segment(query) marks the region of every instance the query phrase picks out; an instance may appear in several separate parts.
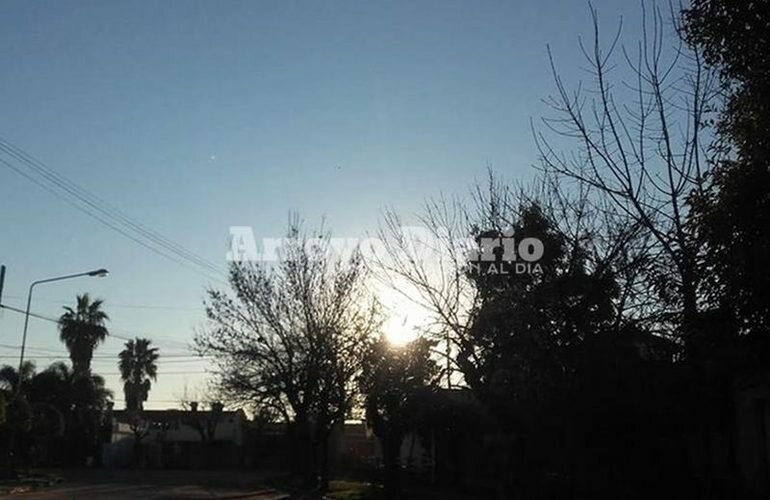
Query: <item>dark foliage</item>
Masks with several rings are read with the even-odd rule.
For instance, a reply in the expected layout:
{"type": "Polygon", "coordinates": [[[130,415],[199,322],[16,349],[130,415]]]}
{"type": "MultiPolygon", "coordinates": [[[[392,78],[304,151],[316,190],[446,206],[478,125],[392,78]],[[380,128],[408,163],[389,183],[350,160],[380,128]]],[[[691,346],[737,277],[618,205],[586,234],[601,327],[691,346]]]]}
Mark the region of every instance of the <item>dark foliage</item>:
{"type": "Polygon", "coordinates": [[[720,1],[695,0],[685,14],[685,36],[721,73],[725,102],[720,118],[718,139],[713,154],[709,190],[692,196],[693,211],[691,223],[701,242],[708,250],[706,268],[711,275],[708,298],[714,307],[723,309],[723,315],[730,316],[736,330],[748,337],[746,364],[755,368],[762,366],[770,359],[770,269],[766,262],[770,251],[770,144],[770,41],[767,36],[770,26],[770,3],[763,1],[724,0],[720,1]]]}
{"type": "Polygon", "coordinates": [[[407,433],[416,433],[422,420],[424,421],[422,406],[428,401],[437,381],[439,372],[438,366],[431,356],[431,349],[436,344],[423,338],[416,339],[403,346],[393,346],[386,339],[382,338],[369,349],[364,357],[361,376],[359,382],[364,399],[365,418],[380,442],[385,468],[384,486],[387,498],[399,498],[400,493],[399,472],[401,465],[400,458],[402,444],[407,433]]]}

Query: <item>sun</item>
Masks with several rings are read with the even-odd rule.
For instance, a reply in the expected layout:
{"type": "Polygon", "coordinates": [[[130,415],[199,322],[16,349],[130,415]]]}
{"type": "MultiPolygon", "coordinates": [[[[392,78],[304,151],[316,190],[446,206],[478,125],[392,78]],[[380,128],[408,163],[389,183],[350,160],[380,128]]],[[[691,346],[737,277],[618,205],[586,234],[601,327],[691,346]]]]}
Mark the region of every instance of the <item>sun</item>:
{"type": "Polygon", "coordinates": [[[429,312],[423,307],[397,291],[388,289],[381,292],[379,296],[386,316],[383,328],[387,340],[394,345],[404,345],[418,337],[421,331],[428,327],[429,319],[429,312]]]}

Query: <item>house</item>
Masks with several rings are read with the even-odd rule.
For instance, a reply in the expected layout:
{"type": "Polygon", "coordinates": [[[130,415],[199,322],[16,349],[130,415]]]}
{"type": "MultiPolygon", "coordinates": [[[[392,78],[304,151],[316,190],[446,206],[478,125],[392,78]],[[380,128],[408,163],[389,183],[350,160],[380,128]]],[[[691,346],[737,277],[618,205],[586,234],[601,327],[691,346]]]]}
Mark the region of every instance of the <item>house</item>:
{"type": "Polygon", "coordinates": [[[103,463],[109,467],[142,466],[153,468],[178,468],[182,469],[223,468],[239,466],[241,462],[247,418],[242,410],[226,411],[222,405],[214,404],[208,411],[198,410],[198,404],[193,403],[190,410],[144,410],[138,413],[125,410],[112,411],[109,419],[110,425],[103,448],[103,463]]]}

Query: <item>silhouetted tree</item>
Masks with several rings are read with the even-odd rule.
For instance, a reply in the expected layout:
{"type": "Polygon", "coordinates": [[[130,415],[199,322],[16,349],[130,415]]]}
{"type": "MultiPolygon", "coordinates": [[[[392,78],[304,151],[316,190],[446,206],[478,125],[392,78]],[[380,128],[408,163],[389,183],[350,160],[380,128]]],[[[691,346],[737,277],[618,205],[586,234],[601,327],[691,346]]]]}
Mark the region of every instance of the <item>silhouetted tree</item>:
{"type": "Polygon", "coordinates": [[[764,367],[770,358],[770,270],[767,261],[770,250],[770,168],[770,42],[766,35],[770,22],[770,4],[764,1],[752,2],[733,0],[694,0],[685,12],[684,35],[697,50],[702,51],[706,60],[720,71],[722,87],[726,100],[719,117],[717,141],[710,158],[714,165],[706,190],[693,193],[690,218],[699,242],[707,249],[706,264],[709,274],[709,286],[705,297],[711,307],[725,311],[727,317],[745,337],[748,353],[744,360],[754,368],[764,367]]]}
{"type": "MultiPolygon", "coordinates": [[[[536,133],[543,169],[566,182],[578,181],[592,188],[594,197],[605,201],[605,207],[641,229],[648,238],[647,253],[650,264],[644,268],[647,293],[643,295],[645,301],[655,302],[656,322],[685,343],[687,356],[696,359],[702,356],[703,333],[701,327],[702,303],[699,299],[704,284],[702,264],[703,250],[688,227],[689,197],[705,188],[705,175],[709,167],[706,151],[710,144],[709,121],[719,100],[715,74],[705,66],[700,52],[689,50],[673,31],[667,39],[666,24],[659,8],[642,6],[643,41],[627,47],[620,43],[620,29],[603,47],[600,37],[598,14],[591,8],[594,25],[593,40],[581,48],[592,77],[592,87],[576,85],[577,90],[571,91],[562,79],[551,57],[556,93],[549,100],[554,115],[543,119],[544,128],[553,135],[540,131],[536,133]],[[632,76],[627,80],[615,81],[612,69],[618,58],[632,76]],[[555,145],[563,139],[570,141],[570,154],[565,154],[555,145]]],[[[671,21],[678,27],[678,18],[672,12],[671,21]]]]}
{"type": "Polygon", "coordinates": [[[17,386],[19,382],[19,371],[13,367],[5,364],[0,370],[0,383],[3,387],[3,391],[8,394],[12,394],[22,390],[26,390],[29,383],[35,375],[36,369],[34,362],[28,360],[23,363],[21,371],[21,382],[22,386],[20,390],[17,386]]]}
{"type": "Polygon", "coordinates": [[[99,344],[104,341],[108,334],[105,324],[109,317],[102,309],[103,301],[99,299],[92,301],[89,294],[77,295],[77,304],[75,309],[64,307],[65,311],[59,320],[60,339],[69,351],[75,376],[87,376],[90,372],[90,366],[94,351],[99,344]]]}
{"type": "MultiPolygon", "coordinates": [[[[477,395],[500,419],[501,427],[511,429],[520,428],[529,417],[539,418],[538,407],[549,398],[574,370],[577,351],[584,340],[614,326],[614,302],[618,295],[618,288],[611,268],[589,269],[585,246],[567,247],[567,240],[536,203],[521,209],[520,218],[509,233],[516,242],[528,237],[540,239],[545,252],[538,262],[539,268],[525,273],[490,273],[478,268],[468,270],[479,293],[479,299],[471,311],[467,337],[458,352],[458,363],[467,382],[477,395]]],[[[479,235],[494,239],[503,236],[496,231],[484,231],[479,235]]],[[[489,264],[503,265],[502,257],[489,264]]]]}
{"type": "Polygon", "coordinates": [[[333,427],[343,422],[353,405],[355,394],[355,378],[360,370],[362,356],[378,323],[376,311],[365,284],[365,270],[360,254],[356,251],[346,260],[331,254],[329,233],[323,231],[310,235],[304,231],[299,220],[293,217],[278,262],[235,262],[230,269],[230,292],[209,290],[207,305],[209,328],[195,339],[200,351],[213,356],[219,368],[218,388],[231,402],[275,410],[290,427],[299,454],[296,464],[309,483],[320,477],[322,490],[328,480],[328,438],[333,427]]]}
{"type": "Polygon", "coordinates": [[[142,462],[142,441],[149,433],[151,427],[151,423],[143,417],[141,410],[135,409],[128,413],[128,420],[129,428],[133,435],[133,465],[136,467],[141,466],[142,462]]]}
{"type": "Polygon", "coordinates": [[[138,337],[126,342],[124,348],[119,354],[119,369],[124,386],[123,387],[129,426],[134,436],[133,457],[135,467],[141,464],[141,442],[147,435],[150,429],[149,422],[142,417],[143,404],[147,401],[152,384],[157,378],[157,362],[159,358],[158,348],[150,347],[151,340],[138,337]]]}
{"type": "MultiPolygon", "coordinates": [[[[553,114],[543,120],[544,131],[535,132],[544,171],[562,183],[579,182],[591,188],[592,198],[619,220],[637,227],[641,237],[627,245],[642,256],[637,267],[642,286],[634,301],[646,305],[649,320],[618,325],[616,342],[646,345],[661,342],[660,337],[644,337],[653,331],[669,339],[674,352],[649,378],[666,375],[654,396],[668,401],[668,422],[680,431],[674,434],[680,443],[687,437],[690,446],[711,447],[710,436],[724,428],[731,417],[730,369],[739,335],[715,304],[707,299],[713,284],[708,278],[714,268],[708,261],[709,247],[704,245],[693,222],[694,201],[708,195],[713,158],[714,119],[721,103],[718,76],[708,65],[701,50],[691,50],[677,34],[681,24],[677,12],[671,11],[669,33],[662,12],[655,6],[642,6],[642,40],[628,46],[620,42],[621,30],[602,45],[597,11],[591,9],[594,25],[593,40],[580,46],[592,75],[591,84],[575,83],[573,91],[562,79],[551,56],[556,93],[550,100],[553,114]],[[665,397],[678,388],[688,395],[675,403],[665,397]],[[674,359],[679,361],[674,374],[667,371],[674,359]],[[627,72],[612,71],[617,64],[622,64],[627,72]],[[561,150],[566,139],[569,152],[561,150]],[[619,74],[631,75],[628,79],[618,78],[619,74]]],[[[600,376],[581,380],[586,400],[612,392],[613,387],[599,383],[600,376]]],[[[616,378],[641,395],[650,389],[631,373],[623,372],[616,378]]],[[[648,436],[643,447],[628,458],[636,461],[655,447],[654,434],[645,425],[639,434],[648,436]]],[[[640,413],[655,413],[636,400],[618,396],[618,408],[634,409],[640,413]]],[[[649,364],[638,365],[637,373],[645,373],[649,364]]],[[[703,477],[712,477],[713,470],[699,471],[703,477]]],[[[582,376],[593,371],[581,363],[582,376]]],[[[680,458],[680,468],[691,465],[680,458]]],[[[614,348],[603,352],[621,352],[614,348]]],[[[584,361],[589,352],[580,354],[584,361]]]]}
{"type": "MultiPolygon", "coordinates": [[[[20,456],[26,456],[27,450],[21,447],[34,445],[47,451],[47,458],[75,465],[83,465],[87,457],[100,454],[99,433],[104,413],[113,394],[105,386],[104,379],[99,375],[77,376],[65,363],[57,362],[37,374],[33,363],[28,362],[24,364],[22,390],[19,394],[7,392],[10,396],[24,401],[23,406],[29,409],[29,423],[27,431],[22,427],[17,436],[16,446],[20,456]]],[[[12,367],[6,366],[0,369],[0,382],[4,387],[3,392],[10,391],[18,381],[18,374],[12,367]]]]}
{"type": "Polygon", "coordinates": [[[109,391],[104,388],[104,381],[99,376],[93,383],[95,389],[92,394],[86,395],[74,388],[74,378],[71,368],[60,361],[51,365],[43,371],[34,375],[29,385],[28,392],[28,397],[32,404],[35,411],[35,427],[42,440],[53,439],[64,435],[65,431],[72,431],[75,424],[74,411],[78,408],[90,408],[101,409],[111,395],[109,391]],[[88,401],[87,396],[94,396],[92,400],[88,401]],[[76,406],[75,399],[81,399],[76,406]]]}
{"type": "Polygon", "coordinates": [[[423,338],[419,338],[402,346],[393,346],[385,338],[381,338],[369,349],[364,358],[360,384],[364,400],[365,417],[381,444],[385,471],[384,485],[387,498],[400,498],[400,487],[399,478],[401,445],[408,432],[417,432],[420,413],[418,406],[426,398],[438,379],[439,370],[430,350],[436,344],[423,338]]]}
{"type": "Polygon", "coordinates": [[[197,403],[194,405],[190,405],[189,410],[191,414],[188,418],[185,423],[197,431],[203,443],[208,444],[212,443],[216,437],[216,431],[221,419],[224,408],[223,404],[218,402],[214,402],[209,405],[210,410],[206,416],[201,415],[197,410],[197,403]]]}
{"type": "Polygon", "coordinates": [[[63,433],[65,450],[58,450],[60,456],[70,457],[73,462],[80,465],[84,464],[89,457],[96,458],[101,454],[100,433],[108,403],[112,397],[112,392],[106,388],[103,377],[89,372],[88,376],[78,375],[64,363],[54,363],[45,370],[35,375],[30,385],[29,397],[35,420],[35,439],[49,442],[49,447],[57,442],[56,434],[63,433]],[[58,430],[60,416],[64,418],[64,429],[58,430]]]}
{"type": "MultiPolygon", "coordinates": [[[[584,191],[569,193],[551,176],[542,178],[530,191],[514,192],[491,175],[488,187],[477,186],[471,201],[430,201],[421,218],[431,235],[423,245],[442,250],[439,254],[421,254],[421,249],[402,235],[398,217],[389,213],[383,233],[387,255],[379,261],[386,277],[396,275],[412,289],[401,286],[434,316],[434,339],[447,342],[445,355],[456,376],[452,377],[452,388],[471,387],[474,397],[459,397],[465,404],[455,406],[451,397],[444,403],[458,412],[479,415],[478,432],[494,432],[496,468],[501,498],[512,495],[513,481],[532,484],[547,471],[545,461],[558,456],[547,437],[564,422],[553,416],[567,409],[566,396],[574,385],[587,339],[614,332],[631,322],[645,323],[646,309],[633,300],[640,285],[638,270],[644,263],[643,249],[639,252],[631,245],[643,242],[637,225],[612,216],[584,191]],[[533,264],[506,254],[506,246],[516,247],[526,238],[536,238],[542,243],[543,255],[533,264]],[[474,245],[456,243],[470,238],[474,245]],[[516,270],[516,264],[524,264],[523,272],[516,270]]],[[[446,438],[460,443],[462,433],[441,432],[446,438]]],[[[452,426],[435,418],[442,430],[452,426]]]]}
{"type": "Polygon", "coordinates": [[[0,428],[6,423],[7,419],[7,402],[5,394],[2,392],[0,392],[0,428]]]}
{"type": "Polygon", "coordinates": [[[137,337],[133,340],[126,341],[124,349],[119,354],[119,368],[124,387],[124,392],[127,410],[142,412],[144,401],[147,401],[152,382],[157,379],[157,362],[159,358],[158,348],[150,347],[151,340],[137,337]]]}
{"type": "Polygon", "coordinates": [[[32,420],[30,406],[26,396],[26,392],[35,373],[35,366],[33,362],[27,361],[22,365],[21,376],[16,368],[6,365],[0,368],[0,389],[6,402],[6,415],[5,424],[0,429],[0,442],[4,460],[7,459],[7,467],[2,470],[10,478],[16,477],[16,468],[20,456],[23,461],[28,456],[30,424],[32,420]]]}

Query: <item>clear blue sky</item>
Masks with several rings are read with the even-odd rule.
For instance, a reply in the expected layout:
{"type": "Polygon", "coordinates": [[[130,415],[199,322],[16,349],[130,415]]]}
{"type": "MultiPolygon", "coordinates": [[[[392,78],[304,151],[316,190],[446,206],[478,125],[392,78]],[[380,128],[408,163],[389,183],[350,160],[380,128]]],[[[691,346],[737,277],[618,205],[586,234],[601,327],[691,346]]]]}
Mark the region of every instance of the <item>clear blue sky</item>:
{"type": "MultiPolygon", "coordinates": [[[[591,33],[587,3],[576,1],[364,1],[90,2],[2,0],[0,8],[0,135],[152,228],[223,267],[230,225],[252,225],[257,237],[282,235],[289,211],[297,210],[313,223],[325,215],[337,236],[357,237],[375,229],[382,209],[388,204],[403,213],[413,212],[426,196],[462,192],[491,165],[508,179],[527,180],[537,159],[529,125],[546,111],[541,101],[552,89],[545,44],[550,43],[568,82],[583,78],[576,40],[591,33]]],[[[60,314],[62,302],[85,290],[105,299],[115,333],[149,336],[167,353],[182,353],[203,318],[201,303],[207,279],[154,254],[78,212],[0,164],[0,262],[8,265],[6,303],[21,307],[30,280],[104,266],[112,271],[111,277],[48,285],[39,289],[33,310],[52,316],[60,314]]],[[[170,359],[161,365],[159,382],[151,394],[149,407],[170,407],[186,381],[193,388],[203,381],[202,372],[206,363],[170,359]]],[[[622,14],[631,32],[638,30],[638,1],[594,1],[609,32],[622,14]]],[[[54,324],[32,320],[29,343],[32,355],[47,356],[63,352],[54,324]]],[[[22,325],[18,315],[5,311],[0,318],[0,345],[18,345],[22,325]]],[[[95,360],[94,370],[105,374],[119,401],[122,396],[114,357],[95,360]]],[[[95,353],[111,357],[121,349],[121,340],[110,339],[95,353]]],[[[17,350],[0,346],[0,362],[11,362],[17,350]]],[[[40,369],[52,360],[37,358],[40,369]]]]}

